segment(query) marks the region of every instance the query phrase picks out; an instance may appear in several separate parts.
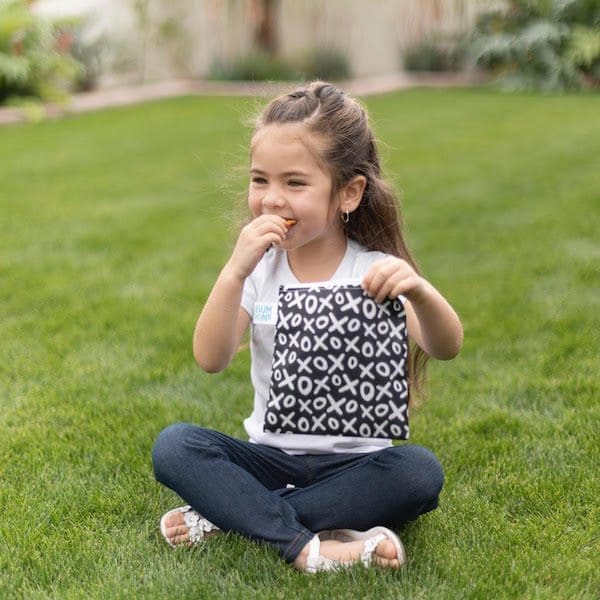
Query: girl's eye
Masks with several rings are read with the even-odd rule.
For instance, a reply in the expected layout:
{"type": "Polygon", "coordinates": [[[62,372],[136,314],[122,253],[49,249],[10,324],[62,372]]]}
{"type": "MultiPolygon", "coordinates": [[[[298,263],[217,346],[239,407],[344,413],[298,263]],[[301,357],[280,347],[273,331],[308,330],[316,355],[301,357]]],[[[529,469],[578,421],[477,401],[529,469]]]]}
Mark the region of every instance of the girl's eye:
{"type": "Polygon", "coordinates": [[[301,181],[293,180],[292,180],[288,182],[289,185],[293,187],[297,187],[305,185],[305,183],[301,181]]]}
{"type": "Polygon", "coordinates": [[[262,177],[252,177],[251,179],[252,183],[258,184],[262,184],[266,183],[266,179],[262,177]]]}

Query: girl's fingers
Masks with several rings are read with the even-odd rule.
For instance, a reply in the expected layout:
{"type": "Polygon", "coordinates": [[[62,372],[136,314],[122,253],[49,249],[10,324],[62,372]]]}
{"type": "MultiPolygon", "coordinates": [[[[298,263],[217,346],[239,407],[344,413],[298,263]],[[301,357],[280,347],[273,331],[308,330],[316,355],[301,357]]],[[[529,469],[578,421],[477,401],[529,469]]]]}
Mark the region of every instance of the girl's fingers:
{"type": "Polygon", "coordinates": [[[419,277],[408,263],[401,259],[394,257],[387,257],[387,258],[377,262],[372,265],[364,279],[362,286],[365,291],[378,302],[384,302],[387,298],[394,299],[400,295],[408,293],[419,285],[419,277]]]}
{"type": "Polygon", "coordinates": [[[283,219],[276,217],[276,220],[270,219],[271,220],[262,219],[253,221],[247,225],[244,232],[244,236],[248,238],[248,243],[252,243],[252,241],[256,241],[262,249],[266,249],[269,245],[283,241],[287,234],[287,228],[283,219]]]}
{"type": "Polygon", "coordinates": [[[389,257],[373,264],[363,280],[363,288],[368,294],[376,299],[376,301],[381,302],[387,298],[395,287],[404,276],[404,268],[405,262],[394,257],[389,257]]]}

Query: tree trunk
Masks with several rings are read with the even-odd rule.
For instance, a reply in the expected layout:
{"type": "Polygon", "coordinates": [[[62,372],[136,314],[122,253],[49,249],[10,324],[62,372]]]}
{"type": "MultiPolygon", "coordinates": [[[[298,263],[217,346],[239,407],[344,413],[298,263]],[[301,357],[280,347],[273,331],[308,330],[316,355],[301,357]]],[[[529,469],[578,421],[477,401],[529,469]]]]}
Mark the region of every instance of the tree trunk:
{"type": "Polygon", "coordinates": [[[257,7],[258,20],[255,32],[255,42],[260,50],[272,56],[276,54],[278,48],[277,31],[277,6],[278,0],[257,0],[257,7]]]}

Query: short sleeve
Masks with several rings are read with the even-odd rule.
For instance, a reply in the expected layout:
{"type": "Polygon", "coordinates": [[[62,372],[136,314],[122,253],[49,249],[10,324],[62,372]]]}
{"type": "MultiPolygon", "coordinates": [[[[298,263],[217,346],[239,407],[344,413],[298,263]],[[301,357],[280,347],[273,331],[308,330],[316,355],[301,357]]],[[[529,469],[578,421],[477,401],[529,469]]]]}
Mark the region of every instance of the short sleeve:
{"type": "Polygon", "coordinates": [[[241,303],[241,307],[252,317],[254,311],[254,307],[257,297],[257,288],[255,280],[255,270],[245,281],[243,289],[241,303]]]}

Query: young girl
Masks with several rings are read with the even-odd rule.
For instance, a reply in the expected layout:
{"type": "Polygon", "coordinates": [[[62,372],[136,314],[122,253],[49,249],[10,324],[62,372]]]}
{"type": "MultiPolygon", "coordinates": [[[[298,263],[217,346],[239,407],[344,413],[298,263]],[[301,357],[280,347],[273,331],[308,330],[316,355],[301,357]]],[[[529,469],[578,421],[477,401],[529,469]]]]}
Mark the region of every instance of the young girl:
{"type": "Polygon", "coordinates": [[[210,373],[223,370],[233,357],[247,328],[252,325],[251,350],[255,408],[244,422],[250,441],[241,441],[215,431],[188,424],[176,424],[165,429],[157,439],[152,456],[156,478],[190,504],[167,512],[161,520],[161,533],[170,545],[193,545],[220,531],[232,531],[275,547],[286,561],[307,572],[334,569],[359,562],[394,568],[406,561],[403,546],[392,529],[436,508],[443,483],[443,471],[434,455],[424,448],[406,444],[393,446],[390,439],[266,432],[263,428],[274,348],[274,325],[264,318],[264,306],[276,306],[279,285],[361,278],[363,290],[377,302],[404,296],[408,334],[415,344],[408,375],[415,390],[422,374],[424,358],[452,359],[462,344],[462,328],[457,315],[440,293],[420,274],[404,242],[396,198],[383,180],[376,145],[363,106],[326,82],[314,83],[271,101],[259,119],[251,141],[248,204],[252,219],[242,230],[230,258],[222,270],[197,321],[193,342],[194,355],[201,368],[210,373]]]}

